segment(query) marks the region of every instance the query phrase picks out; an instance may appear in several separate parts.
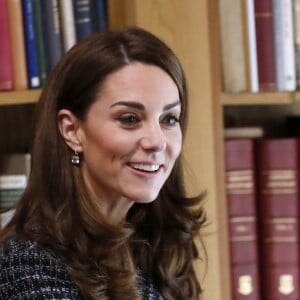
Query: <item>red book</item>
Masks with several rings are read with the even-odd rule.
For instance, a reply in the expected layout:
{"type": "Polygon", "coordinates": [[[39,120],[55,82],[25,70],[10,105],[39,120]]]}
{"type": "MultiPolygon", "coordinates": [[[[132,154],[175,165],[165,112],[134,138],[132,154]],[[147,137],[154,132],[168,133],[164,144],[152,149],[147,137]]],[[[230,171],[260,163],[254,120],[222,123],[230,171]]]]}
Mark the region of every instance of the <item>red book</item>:
{"type": "Polygon", "coordinates": [[[225,140],[225,156],[226,176],[227,200],[229,224],[230,252],[231,264],[232,300],[259,300],[259,278],[257,229],[256,214],[256,197],[255,174],[254,143],[254,139],[231,139],[225,140]]]}
{"type": "Polygon", "coordinates": [[[299,231],[299,183],[299,141],[295,138],[286,138],[284,139],[262,139],[258,141],[257,147],[258,201],[258,209],[260,236],[261,280],[263,299],[282,300],[296,300],[300,299],[299,286],[299,245],[298,241],[299,231]]]}
{"type": "Polygon", "coordinates": [[[255,15],[256,37],[257,56],[259,89],[259,90],[264,91],[274,91],[276,88],[276,74],[275,51],[275,43],[273,21],[273,7],[272,0],[255,0],[255,15]]]}
{"type": "Polygon", "coordinates": [[[13,87],[13,77],[11,51],[10,41],[9,22],[7,2],[6,0],[0,0],[0,90],[11,90],[13,87]]]}

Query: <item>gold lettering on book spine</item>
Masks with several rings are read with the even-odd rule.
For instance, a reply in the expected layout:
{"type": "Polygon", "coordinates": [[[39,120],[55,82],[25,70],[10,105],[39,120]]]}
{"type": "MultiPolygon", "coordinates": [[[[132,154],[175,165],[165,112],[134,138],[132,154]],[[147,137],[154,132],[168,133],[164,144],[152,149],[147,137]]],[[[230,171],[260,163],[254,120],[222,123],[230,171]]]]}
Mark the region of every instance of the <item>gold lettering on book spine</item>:
{"type": "Polygon", "coordinates": [[[254,225],[255,227],[256,218],[253,216],[243,216],[241,217],[234,217],[230,218],[230,226],[233,230],[232,229],[232,234],[230,240],[232,242],[239,242],[254,241],[256,240],[256,236],[254,232],[253,231],[254,225]]]}
{"type": "Polygon", "coordinates": [[[279,276],[278,290],[279,292],[284,295],[289,295],[294,292],[295,289],[294,284],[294,279],[292,275],[290,274],[283,274],[279,276]]]}
{"type": "Polygon", "coordinates": [[[52,0],[52,5],[54,26],[55,33],[58,34],[60,31],[60,24],[58,8],[58,4],[57,0],[52,0]]]}
{"type": "Polygon", "coordinates": [[[250,295],[253,291],[254,290],[253,285],[253,281],[251,276],[249,275],[240,275],[238,279],[238,293],[242,295],[246,296],[250,295]]]}
{"type": "Polygon", "coordinates": [[[233,195],[241,194],[242,195],[253,194],[254,192],[254,176],[252,170],[232,170],[227,172],[227,178],[226,183],[227,193],[233,195]]]}
{"type": "Polygon", "coordinates": [[[292,169],[278,170],[273,170],[263,171],[263,175],[265,178],[265,185],[263,188],[263,194],[268,195],[274,195],[293,194],[297,193],[297,189],[298,189],[296,172],[297,171],[292,169]]]}
{"type": "Polygon", "coordinates": [[[263,239],[265,243],[297,243],[298,241],[298,236],[296,233],[298,232],[297,225],[298,227],[298,222],[297,218],[272,218],[264,221],[265,227],[267,232],[272,232],[271,237],[268,236],[268,233],[263,239]]]}

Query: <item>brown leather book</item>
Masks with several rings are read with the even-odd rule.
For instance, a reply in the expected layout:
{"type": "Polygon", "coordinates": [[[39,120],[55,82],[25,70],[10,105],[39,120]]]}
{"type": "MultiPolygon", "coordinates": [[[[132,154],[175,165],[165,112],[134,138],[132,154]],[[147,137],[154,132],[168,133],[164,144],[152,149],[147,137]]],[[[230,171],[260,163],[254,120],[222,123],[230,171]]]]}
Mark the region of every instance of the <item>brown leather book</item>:
{"type": "Polygon", "coordinates": [[[8,0],[9,26],[10,30],[11,52],[12,56],[13,76],[13,85],[14,90],[24,90],[28,88],[27,77],[26,56],[25,51],[25,47],[23,26],[22,5],[21,0],[8,0]]]}
{"type": "Polygon", "coordinates": [[[276,90],[276,77],[275,54],[275,43],[273,21],[273,7],[272,0],[255,0],[255,16],[256,34],[257,56],[258,71],[259,91],[272,91],[276,90]]]}
{"type": "Polygon", "coordinates": [[[299,218],[299,142],[297,138],[271,139],[264,139],[258,140],[257,147],[258,211],[260,242],[261,276],[262,299],[283,300],[296,300],[300,298],[299,287],[299,218]]]}
{"type": "Polygon", "coordinates": [[[232,296],[232,300],[259,300],[259,280],[257,226],[256,213],[256,197],[255,174],[254,143],[253,139],[248,138],[246,139],[229,139],[225,140],[225,155],[227,199],[228,210],[231,270],[232,296]]]}

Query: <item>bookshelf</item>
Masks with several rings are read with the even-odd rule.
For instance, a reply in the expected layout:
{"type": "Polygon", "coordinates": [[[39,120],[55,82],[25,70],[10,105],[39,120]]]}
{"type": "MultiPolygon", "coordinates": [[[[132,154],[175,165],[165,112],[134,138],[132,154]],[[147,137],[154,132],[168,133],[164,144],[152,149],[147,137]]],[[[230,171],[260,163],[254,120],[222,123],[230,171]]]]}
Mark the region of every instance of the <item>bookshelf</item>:
{"type": "MultiPolygon", "coordinates": [[[[295,103],[300,103],[300,93],[251,93],[233,94],[223,93],[221,87],[220,50],[218,19],[218,0],[142,0],[109,0],[109,24],[113,29],[127,25],[136,25],[144,28],[157,35],[173,48],[182,62],[188,79],[190,98],[190,120],[184,148],[184,157],[186,161],[186,179],[189,186],[189,193],[194,194],[206,190],[207,196],[205,205],[210,226],[204,229],[208,260],[207,271],[203,263],[196,265],[196,270],[204,288],[203,300],[230,300],[229,255],[228,250],[227,217],[225,191],[223,129],[223,120],[224,112],[227,107],[241,107],[249,105],[266,106],[289,105],[295,103]]],[[[35,103],[40,95],[41,90],[32,90],[16,92],[0,92],[0,111],[11,105],[20,106],[24,104],[35,103]]]]}
{"type": "Polygon", "coordinates": [[[28,90],[24,91],[20,91],[4,92],[0,92],[0,106],[12,105],[25,104],[38,102],[37,101],[41,92],[41,90],[28,90]]]}
{"type": "Polygon", "coordinates": [[[265,105],[272,104],[270,105],[279,104],[288,104],[292,102],[294,97],[292,93],[284,92],[273,92],[269,93],[221,93],[221,104],[225,106],[234,105],[265,105]]]}

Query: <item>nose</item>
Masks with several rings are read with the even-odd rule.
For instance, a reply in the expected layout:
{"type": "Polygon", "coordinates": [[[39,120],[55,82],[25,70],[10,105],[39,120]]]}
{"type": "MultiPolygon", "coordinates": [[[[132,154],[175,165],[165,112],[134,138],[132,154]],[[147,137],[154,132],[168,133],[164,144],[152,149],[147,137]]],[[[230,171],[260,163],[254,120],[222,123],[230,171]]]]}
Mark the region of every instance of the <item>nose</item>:
{"type": "Polygon", "coordinates": [[[166,137],[160,125],[152,125],[154,124],[147,126],[148,127],[144,129],[141,139],[140,137],[140,144],[143,149],[147,151],[152,151],[157,152],[165,150],[167,144],[166,137]]]}

